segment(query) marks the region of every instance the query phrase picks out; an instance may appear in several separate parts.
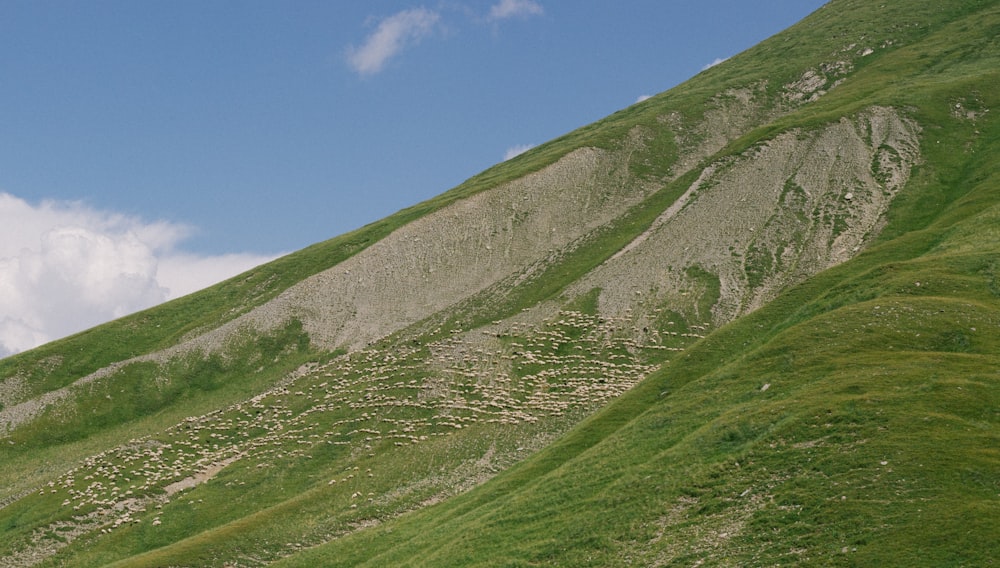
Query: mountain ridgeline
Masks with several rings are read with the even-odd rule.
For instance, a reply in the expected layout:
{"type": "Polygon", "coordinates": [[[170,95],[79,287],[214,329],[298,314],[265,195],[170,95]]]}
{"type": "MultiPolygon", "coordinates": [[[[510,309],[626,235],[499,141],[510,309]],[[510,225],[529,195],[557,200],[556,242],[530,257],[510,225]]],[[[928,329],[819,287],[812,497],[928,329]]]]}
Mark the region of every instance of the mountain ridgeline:
{"type": "Polygon", "coordinates": [[[366,227],[299,251],[203,291],[0,361],[0,566],[686,566],[823,565],[988,566],[1000,557],[1000,124],[1000,0],[833,0],[800,23],[672,89],[485,171],[458,187],[366,227]]]}

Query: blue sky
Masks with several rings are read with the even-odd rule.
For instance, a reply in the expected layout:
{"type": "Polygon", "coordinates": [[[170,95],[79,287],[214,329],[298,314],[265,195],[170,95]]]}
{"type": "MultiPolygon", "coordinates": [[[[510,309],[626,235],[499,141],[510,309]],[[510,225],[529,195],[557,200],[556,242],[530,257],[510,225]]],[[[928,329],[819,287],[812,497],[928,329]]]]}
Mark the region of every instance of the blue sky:
{"type": "MultiPolygon", "coordinates": [[[[817,0],[590,1],[582,0],[298,1],[0,1],[0,271],[0,355],[65,332],[46,332],[28,291],[46,269],[60,274],[70,295],[74,277],[104,269],[118,288],[144,290],[103,315],[112,317],[185,293],[275,256],[330,238],[443,192],[522,148],[552,139],[686,80],[714,61],[734,55],[800,20],[824,2],[817,0]],[[24,333],[34,328],[35,341],[5,341],[4,321],[24,333]],[[74,266],[65,267],[67,242],[77,247],[74,266]],[[133,255],[139,268],[119,259],[133,255]]],[[[64,308],[48,306],[49,320],[59,320],[64,308]]]]}

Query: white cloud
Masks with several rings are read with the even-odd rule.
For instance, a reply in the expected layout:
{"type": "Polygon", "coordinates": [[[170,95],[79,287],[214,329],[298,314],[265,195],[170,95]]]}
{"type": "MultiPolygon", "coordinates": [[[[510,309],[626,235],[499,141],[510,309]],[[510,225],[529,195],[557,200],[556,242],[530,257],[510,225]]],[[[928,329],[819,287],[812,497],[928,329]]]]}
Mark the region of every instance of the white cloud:
{"type": "Polygon", "coordinates": [[[463,13],[477,24],[494,23],[518,17],[525,18],[544,14],[544,10],[540,3],[534,0],[499,0],[491,6],[485,18],[475,16],[473,10],[460,3],[442,3],[443,7],[438,10],[419,8],[403,10],[381,20],[360,46],[348,46],[346,52],[346,60],[351,69],[363,76],[377,74],[383,70],[388,61],[406,49],[414,46],[436,31],[444,31],[445,27],[442,23],[442,13],[450,11],[463,13]]]}
{"type": "Polygon", "coordinates": [[[491,7],[488,18],[491,22],[516,17],[526,17],[544,14],[542,6],[539,3],[532,0],[502,0],[491,7]]]}
{"type": "Polygon", "coordinates": [[[505,151],[504,158],[504,162],[526,152],[534,147],[536,145],[530,144],[526,145],[517,145],[509,148],[505,151]]]}
{"type": "Polygon", "coordinates": [[[642,102],[651,98],[653,96],[651,95],[640,95],[636,100],[635,102],[638,103],[642,102]]]}
{"type": "Polygon", "coordinates": [[[348,63],[358,74],[369,75],[380,72],[387,61],[408,46],[416,44],[432,32],[440,19],[439,13],[423,8],[418,8],[399,12],[382,20],[374,32],[370,34],[361,47],[349,47],[347,57],[348,63]]]}
{"type": "Polygon", "coordinates": [[[202,256],[180,253],[175,253],[159,259],[157,281],[168,290],[168,300],[203,288],[214,283],[220,282],[273,259],[278,256],[265,256],[246,253],[236,253],[212,256],[202,256]]]}
{"type": "Polygon", "coordinates": [[[715,58],[713,61],[706,65],[702,67],[702,71],[709,69],[717,65],[722,63],[728,59],[729,58],[715,58]]]}
{"type": "Polygon", "coordinates": [[[151,222],[111,212],[95,210],[78,203],[47,201],[34,205],[12,195],[0,193],[0,357],[10,355],[203,288],[274,258],[260,255],[227,255],[208,257],[176,252],[174,247],[193,232],[188,226],[160,221],[151,222]]]}

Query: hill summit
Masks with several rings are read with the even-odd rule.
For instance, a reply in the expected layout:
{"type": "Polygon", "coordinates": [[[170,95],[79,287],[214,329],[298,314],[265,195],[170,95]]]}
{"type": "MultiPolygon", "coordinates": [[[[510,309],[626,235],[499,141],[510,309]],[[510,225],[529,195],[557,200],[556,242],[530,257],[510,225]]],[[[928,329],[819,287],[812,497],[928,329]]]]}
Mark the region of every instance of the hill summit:
{"type": "Polygon", "coordinates": [[[0,564],[7,566],[346,566],[991,565],[1000,555],[1000,130],[1000,1],[834,0],[795,26],[667,91],[496,166],[439,196],[355,231],[291,254],[207,290],[0,361],[0,564]]]}

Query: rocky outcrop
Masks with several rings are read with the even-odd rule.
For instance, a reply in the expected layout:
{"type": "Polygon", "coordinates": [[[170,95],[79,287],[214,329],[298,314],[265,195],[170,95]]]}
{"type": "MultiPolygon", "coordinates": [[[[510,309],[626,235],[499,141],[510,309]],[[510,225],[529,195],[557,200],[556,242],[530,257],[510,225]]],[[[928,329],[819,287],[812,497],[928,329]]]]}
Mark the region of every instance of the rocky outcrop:
{"type": "Polygon", "coordinates": [[[641,235],[625,249],[574,286],[571,293],[583,294],[596,287],[601,289],[601,313],[612,316],[644,311],[639,305],[663,305],[687,315],[691,321],[725,323],[766,303],[784,288],[854,256],[880,232],[890,202],[904,186],[919,156],[918,125],[891,108],[877,107],[813,131],[787,131],[734,157],[724,158],[705,168],[695,183],[641,235]],[[698,299],[715,291],[706,288],[705,275],[717,280],[718,296],[710,313],[698,313],[698,299]]]}

